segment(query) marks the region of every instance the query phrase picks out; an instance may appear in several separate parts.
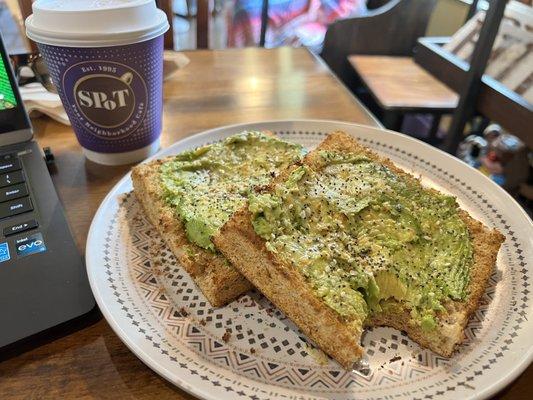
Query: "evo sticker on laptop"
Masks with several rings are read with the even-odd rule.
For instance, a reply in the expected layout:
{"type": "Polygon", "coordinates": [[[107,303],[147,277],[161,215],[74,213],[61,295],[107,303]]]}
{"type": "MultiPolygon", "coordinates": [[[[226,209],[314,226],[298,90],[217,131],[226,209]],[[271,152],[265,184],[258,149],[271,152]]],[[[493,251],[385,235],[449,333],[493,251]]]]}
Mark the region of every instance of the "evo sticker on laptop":
{"type": "Polygon", "coordinates": [[[42,234],[38,232],[34,234],[20,238],[15,241],[16,251],[18,257],[24,257],[29,255],[38,253],[46,251],[46,246],[42,234]]]}
{"type": "Polygon", "coordinates": [[[9,247],[7,242],[2,242],[4,243],[0,243],[0,263],[3,262],[10,260],[11,257],[10,256],[9,247]]]}

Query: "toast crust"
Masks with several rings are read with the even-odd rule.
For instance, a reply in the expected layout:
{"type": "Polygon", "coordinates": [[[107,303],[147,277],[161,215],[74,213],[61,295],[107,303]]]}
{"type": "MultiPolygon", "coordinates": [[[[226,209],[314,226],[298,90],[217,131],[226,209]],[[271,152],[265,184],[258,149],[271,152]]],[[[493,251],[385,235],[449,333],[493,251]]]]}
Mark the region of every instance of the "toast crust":
{"type": "MultiPolygon", "coordinates": [[[[363,353],[359,343],[361,332],[351,324],[340,319],[338,314],[317,298],[300,273],[282,262],[266,249],[264,240],[255,233],[251,223],[251,215],[246,206],[232,216],[213,239],[215,245],[245,276],[290,318],[321,348],[346,368],[350,369],[363,353]]],[[[450,301],[445,305],[446,311],[438,314],[439,326],[429,334],[411,322],[409,311],[404,309],[395,313],[387,313],[375,314],[364,322],[366,326],[389,326],[406,331],[411,339],[439,354],[448,358],[464,339],[464,329],[471,315],[477,309],[495,264],[500,245],[504,240],[504,236],[496,230],[487,228],[480,222],[474,219],[465,211],[461,209],[460,216],[467,226],[472,242],[474,259],[470,274],[467,299],[462,302],[450,301]]],[[[356,153],[363,154],[389,168],[397,174],[410,179],[417,179],[396,166],[388,159],[380,156],[361,145],[352,137],[342,132],[334,132],[329,135],[316,150],[308,154],[303,163],[312,168],[317,168],[320,163],[318,151],[327,150],[343,153],[356,153]]],[[[276,183],[284,181],[296,165],[281,173],[265,190],[270,190],[276,183]]]]}
{"type": "Polygon", "coordinates": [[[182,266],[191,276],[213,307],[223,306],[245,292],[251,289],[252,285],[228,262],[224,256],[204,249],[189,241],[182,223],[176,216],[173,209],[164,202],[162,187],[159,183],[159,171],[162,164],[173,157],[138,165],[132,169],[132,177],[134,192],[148,218],[165,241],[182,266]]]}
{"type": "Polygon", "coordinates": [[[299,328],[321,348],[348,368],[362,356],[363,350],[359,343],[361,332],[345,322],[341,318],[336,312],[322,303],[309,288],[301,274],[278,259],[275,255],[266,249],[264,240],[256,234],[250,222],[251,215],[247,208],[242,208],[223,226],[219,234],[215,235],[213,239],[215,244],[223,253],[240,271],[255,286],[273,303],[287,315],[299,328]]]}

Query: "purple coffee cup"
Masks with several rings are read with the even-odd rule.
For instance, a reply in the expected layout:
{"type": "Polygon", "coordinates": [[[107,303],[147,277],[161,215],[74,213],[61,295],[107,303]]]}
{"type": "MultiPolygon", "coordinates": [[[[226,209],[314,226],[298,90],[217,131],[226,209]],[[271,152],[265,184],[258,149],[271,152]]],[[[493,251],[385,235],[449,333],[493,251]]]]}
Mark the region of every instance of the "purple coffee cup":
{"type": "Polygon", "coordinates": [[[27,35],[36,42],[48,68],[78,140],[86,157],[91,160],[105,165],[116,165],[132,163],[143,159],[158,151],[162,126],[163,33],[169,28],[165,14],[156,8],[154,2],[149,0],[110,0],[98,2],[90,2],[79,0],[37,0],[33,5],[33,15],[26,20],[27,35]]]}

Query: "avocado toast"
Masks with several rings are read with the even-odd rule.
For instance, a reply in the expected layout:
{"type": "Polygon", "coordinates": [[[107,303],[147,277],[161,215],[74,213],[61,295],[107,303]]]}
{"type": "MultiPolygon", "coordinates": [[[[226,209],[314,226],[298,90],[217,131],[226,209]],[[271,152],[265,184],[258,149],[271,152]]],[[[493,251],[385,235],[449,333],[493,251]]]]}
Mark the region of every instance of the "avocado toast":
{"type": "Polygon", "coordinates": [[[132,178],[135,195],[140,202],[148,218],[156,228],[186,271],[190,274],[214,308],[221,306],[250,289],[251,285],[214,247],[210,239],[233,213],[245,204],[246,197],[256,185],[266,185],[275,174],[303,157],[304,149],[300,146],[283,141],[268,133],[254,132],[243,132],[214,144],[208,145],[173,156],[136,166],[132,171],[132,178]]]}
{"type": "Polygon", "coordinates": [[[497,254],[504,237],[498,231],[489,229],[459,208],[454,198],[423,187],[417,179],[359,144],[355,139],[341,132],[334,132],[301,162],[289,168],[272,181],[270,185],[249,196],[249,203],[237,212],[212,238],[216,246],[244,276],[298,325],[301,330],[321,348],[346,368],[350,368],[363,354],[359,339],[364,327],[384,325],[406,331],[413,340],[443,356],[450,356],[464,338],[463,332],[471,314],[476,310],[496,261],[497,254]]]}

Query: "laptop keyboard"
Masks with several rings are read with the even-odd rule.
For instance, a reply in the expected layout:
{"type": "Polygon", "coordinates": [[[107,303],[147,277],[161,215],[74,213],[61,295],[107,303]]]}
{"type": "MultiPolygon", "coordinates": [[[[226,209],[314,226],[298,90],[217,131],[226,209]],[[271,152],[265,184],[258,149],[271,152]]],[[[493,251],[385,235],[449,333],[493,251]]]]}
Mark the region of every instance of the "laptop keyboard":
{"type": "Polygon", "coordinates": [[[24,182],[24,178],[23,174],[21,170],[17,171],[16,171],[0,175],[0,187],[10,186],[19,183],[24,182]]]}
{"type": "Polygon", "coordinates": [[[2,219],[32,211],[33,207],[25,181],[25,177],[20,160],[15,154],[9,154],[0,156],[0,219],[2,219]]]}

